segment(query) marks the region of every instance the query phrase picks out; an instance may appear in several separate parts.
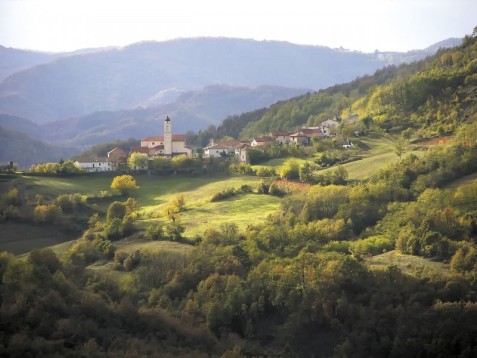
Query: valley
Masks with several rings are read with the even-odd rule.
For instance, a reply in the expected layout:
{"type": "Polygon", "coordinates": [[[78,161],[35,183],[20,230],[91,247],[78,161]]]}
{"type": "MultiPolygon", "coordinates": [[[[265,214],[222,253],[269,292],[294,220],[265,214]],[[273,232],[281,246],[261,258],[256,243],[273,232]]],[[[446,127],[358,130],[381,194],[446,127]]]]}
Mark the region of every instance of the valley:
{"type": "MultiPolygon", "coordinates": [[[[413,63],[389,66],[347,82],[300,95],[272,103],[262,109],[230,115],[217,125],[183,135],[167,115],[160,118],[165,131],[146,135],[130,150],[134,141],[101,141],[82,153],[89,161],[72,158],[33,165],[23,172],[12,164],[1,168],[0,179],[0,356],[31,356],[298,357],[473,357],[477,351],[477,176],[477,28],[459,45],[413,63]]],[[[166,82],[180,73],[184,64],[166,56],[154,58],[173,67],[168,77],[156,67],[142,67],[138,79],[161,78],[166,82]]],[[[151,51],[162,45],[147,43],[101,54],[105,60],[119,52],[124,61],[134,51],[151,51]]],[[[270,56],[291,53],[287,44],[265,43],[270,56]]],[[[304,88],[311,84],[303,79],[314,70],[310,65],[304,73],[291,76],[304,88]]],[[[201,66],[218,53],[197,49],[201,66]]],[[[125,95],[131,105],[140,99],[124,93],[110,100],[111,107],[125,95]]],[[[7,85],[17,86],[22,75],[7,77],[7,85]]],[[[79,59],[57,61],[66,68],[79,59]]],[[[210,71],[191,78],[204,82],[210,71]]],[[[241,42],[252,54],[256,44],[241,42]]],[[[168,43],[184,50],[184,41],[168,43]]],[[[259,77],[260,67],[251,70],[251,76],[259,77]]],[[[228,74],[237,79],[241,71],[228,74]]],[[[298,49],[294,57],[303,60],[298,49]]],[[[43,76],[38,68],[31,72],[43,76]]]]}

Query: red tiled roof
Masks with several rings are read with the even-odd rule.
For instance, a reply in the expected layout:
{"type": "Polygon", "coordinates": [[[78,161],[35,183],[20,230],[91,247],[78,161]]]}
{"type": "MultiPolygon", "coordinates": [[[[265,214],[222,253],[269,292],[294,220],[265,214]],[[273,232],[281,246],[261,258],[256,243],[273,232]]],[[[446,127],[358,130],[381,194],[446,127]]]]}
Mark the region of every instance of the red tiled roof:
{"type": "Polygon", "coordinates": [[[276,137],[279,136],[288,136],[289,134],[288,132],[284,131],[275,131],[277,132],[272,132],[270,133],[271,135],[276,137]]]}
{"type": "Polygon", "coordinates": [[[115,148],[108,152],[108,157],[111,154],[122,156],[128,155],[127,154],[127,152],[120,148],[116,147],[115,148]]]}
{"type": "Polygon", "coordinates": [[[271,137],[259,137],[254,139],[256,140],[254,141],[259,142],[269,142],[275,140],[271,137]]]}
{"type": "Polygon", "coordinates": [[[163,141],[164,139],[164,137],[162,136],[150,136],[152,137],[147,137],[141,140],[144,141],[163,141]]]}
{"type": "Polygon", "coordinates": [[[289,136],[292,137],[308,137],[308,135],[304,133],[301,130],[290,134],[289,136]]]}
{"type": "Polygon", "coordinates": [[[186,134],[173,134],[172,137],[172,141],[184,141],[185,143],[187,136],[186,134]]]}
{"type": "Polygon", "coordinates": [[[241,144],[241,141],[239,140],[226,140],[224,141],[219,141],[216,143],[222,145],[227,146],[236,146],[241,144]]]}
{"type": "Polygon", "coordinates": [[[229,147],[228,145],[223,145],[219,143],[217,143],[207,147],[207,149],[220,149],[218,150],[222,149],[224,150],[227,149],[228,151],[229,147]]]}

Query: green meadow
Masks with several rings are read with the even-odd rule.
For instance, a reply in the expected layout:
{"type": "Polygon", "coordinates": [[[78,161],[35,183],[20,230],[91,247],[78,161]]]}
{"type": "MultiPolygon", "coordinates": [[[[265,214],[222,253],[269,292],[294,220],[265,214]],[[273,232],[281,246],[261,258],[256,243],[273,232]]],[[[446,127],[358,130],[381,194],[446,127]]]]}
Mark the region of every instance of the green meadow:
{"type": "Polygon", "coordinates": [[[421,275],[422,273],[431,274],[450,274],[450,265],[441,261],[433,261],[430,259],[418,256],[403,254],[395,250],[393,250],[388,252],[369,258],[367,262],[371,268],[383,270],[391,266],[397,266],[405,273],[417,276],[421,275]]]}
{"type": "MultiPolygon", "coordinates": [[[[278,208],[280,199],[276,197],[251,193],[242,193],[222,201],[211,203],[212,195],[229,188],[239,189],[243,185],[248,185],[253,188],[261,181],[259,177],[247,176],[194,177],[164,177],[142,174],[134,176],[140,188],[132,194],[140,206],[140,218],[135,225],[141,230],[134,237],[123,242],[117,242],[118,245],[135,247],[135,245],[151,248],[166,248],[164,244],[152,243],[142,240],[142,231],[155,222],[167,224],[168,220],[164,215],[164,208],[181,193],[184,197],[187,209],[180,215],[180,221],[187,227],[183,237],[190,238],[202,235],[207,228],[218,227],[223,223],[234,223],[241,229],[259,223],[278,208]]],[[[116,200],[122,201],[127,198],[116,196],[103,198],[99,197],[101,191],[109,191],[113,176],[86,175],[75,177],[43,177],[21,176],[16,179],[26,191],[28,197],[39,195],[51,199],[61,194],[80,193],[94,199],[99,210],[104,214],[110,203],[116,200]]],[[[57,253],[66,250],[77,237],[65,234],[49,226],[19,224],[9,222],[0,224],[0,248],[18,254],[24,253],[32,249],[49,246],[57,253]]]]}
{"type": "MultiPolygon", "coordinates": [[[[216,228],[225,223],[234,223],[242,230],[251,225],[259,224],[279,208],[280,198],[274,196],[251,193],[241,193],[224,200],[216,202],[210,200],[213,195],[230,188],[239,189],[243,184],[255,188],[261,180],[259,177],[231,175],[190,177],[178,176],[165,177],[145,174],[133,174],[140,188],[132,194],[140,206],[140,215],[136,225],[139,231],[132,239],[127,239],[124,246],[133,246],[133,240],[142,247],[150,245],[156,247],[161,245],[142,242],[144,231],[156,221],[167,226],[168,220],[165,214],[167,206],[179,195],[183,195],[185,202],[185,209],[180,215],[179,221],[187,228],[183,235],[186,239],[192,239],[203,234],[208,228],[216,228]]],[[[103,195],[110,191],[110,185],[115,175],[106,175],[86,175],[70,177],[19,176],[15,179],[30,198],[40,195],[47,199],[52,199],[61,194],[81,193],[90,199],[101,213],[105,214],[110,204],[115,200],[124,201],[124,197],[103,195]]],[[[53,228],[29,224],[27,225],[8,222],[0,224],[0,248],[19,254],[34,248],[49,246],[58,253],[68,248],[68,243],[78,238],[58,231],[53,228]]],[[[380,169],[398,160],[394,150],[394,143],[386,137],[375,134],[355,139],[356,147],[355,151],[362,159],[344,164],[351,180],[362,180],[372,175],[380,169]]],[[[300,165],[313,159],[289,158],[277,158],[262,164],[253,166],[254,169],[264,166],[273,168],[277,171],[290,161],[295,161],[300,165]]],[[[2,192],[11,185],[12,181],[7,180],[0,182],[2,192]]],[[[321,173],[335,170],[335,166],[316,172],[321,173]]],[[[475,180],[475,175],[461,180],[470,181],[475,180]]]]}

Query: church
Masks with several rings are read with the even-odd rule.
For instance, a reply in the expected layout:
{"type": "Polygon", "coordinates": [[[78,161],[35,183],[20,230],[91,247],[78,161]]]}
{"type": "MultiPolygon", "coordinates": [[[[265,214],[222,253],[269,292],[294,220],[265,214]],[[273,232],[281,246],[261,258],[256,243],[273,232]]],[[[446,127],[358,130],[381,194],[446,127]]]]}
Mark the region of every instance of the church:
{"type": "Polygon", "coordinates": [[[186,155],[191,158],[192,154],[192,150],[186,147],[186,134],[172,134],[172,124],[168,115],[164,121],[164,136],[153,136],[145,138],[141,140],[141,150],[136,151],[146,153],[150,156],[160,155],[158,156],[172,157],[180,155],[186,155]]]}

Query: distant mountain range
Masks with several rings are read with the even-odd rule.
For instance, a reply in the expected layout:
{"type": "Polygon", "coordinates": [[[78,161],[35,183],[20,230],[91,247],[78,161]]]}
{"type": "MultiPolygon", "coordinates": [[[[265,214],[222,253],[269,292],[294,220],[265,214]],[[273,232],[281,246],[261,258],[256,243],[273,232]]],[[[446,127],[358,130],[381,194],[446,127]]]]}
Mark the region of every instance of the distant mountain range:
{"type": "MultiPolygon", "coordinates": [[[[144,42],[121,48],[87,49],[65,54],[50,54],[11,49],[0,46],[0,105],[0,126],[37,138],[62,144],[84,146],[104,141],[160,133],[160,122],[167,113],[174,119],[174,131],[179,132],[202,129],[212,124],[217,124],[227,116],[269,106],[273,103],[336,84],[348,82],[359,76],[372,73],[382,67],[415,61],[433,54],[441,47],[451,47],[460,43],[460,39],[450,39],[425,49],[403,53],[377,52],[371,54],[317,46],[303,46],[284,42],[215,38],[198,38],[158,42],[144,42]]],[[[0,151],[0,161],[17,159],[7,158],[0,151]]]]}

